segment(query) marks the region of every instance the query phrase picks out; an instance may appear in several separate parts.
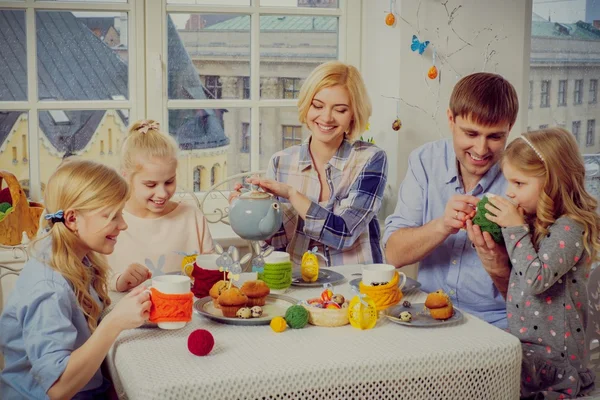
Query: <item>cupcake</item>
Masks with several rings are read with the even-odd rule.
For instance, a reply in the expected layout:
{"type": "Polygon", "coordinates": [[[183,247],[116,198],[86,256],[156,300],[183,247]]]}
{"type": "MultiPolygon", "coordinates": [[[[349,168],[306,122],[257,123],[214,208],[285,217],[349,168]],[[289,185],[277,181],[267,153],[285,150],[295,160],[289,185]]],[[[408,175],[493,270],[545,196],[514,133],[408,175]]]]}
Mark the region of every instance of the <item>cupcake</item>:
{"type": "Polygon", "coordinates": [[[229,317],[235,318],[238,310],[246,305],[248,301],[248,297],[244,294],[236,287],[232,287],[229,289],[224,290],[218,298],[218,302],[224,316],[229,317]]]}
{"type": "Polygon", "coordinates": [[[248,297],[247,307],[260,306],[264,306],[266,302],[266,296],[270,293],[270,289],[264,281],[258,280],[252,280],[244,283],[240,289],[240,291],[248,297]]]}
{"type": "MultiPolygon", "coordinates": [[[[225,280],[220,280],[213,285],[209,291],[209,295],[212,297],[215,308],[220,308],[220,307],[217,300],[221,293],[228,288],[229,282],[225,280]]],[[[236,287],[236,286],[232,284],[232,287],[236,287]]]]}

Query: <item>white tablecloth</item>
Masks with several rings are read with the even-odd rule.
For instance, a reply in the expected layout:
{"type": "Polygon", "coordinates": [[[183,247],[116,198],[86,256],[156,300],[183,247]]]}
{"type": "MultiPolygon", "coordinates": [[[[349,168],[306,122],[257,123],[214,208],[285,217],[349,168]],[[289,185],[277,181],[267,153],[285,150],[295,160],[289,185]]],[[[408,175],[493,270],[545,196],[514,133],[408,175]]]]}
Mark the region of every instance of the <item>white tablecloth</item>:
{"type": "MultiPolygon", "coordinates": [[[[521,362],[521,346],[517,338],[466,313],[463,322],[435,328],[422,328],[398,325],[382,317],[374,329],[362,331],[348,326],[333,328],[309,326],[300,330],[288,329],[282,333],[275,333],[267,326],[252,327],[227,325],[212,321],[198,315],[183,329],[172,331],[157,329],[136,329],[122,332],[106,358],[117,390],[121,397],[132,399],[403,399],[411,400],[424,399],[518,399],[521,362]],[[200,328],[209,330],[215,336],[215,347],[207,357],[196,357],[187,350],[187,338],[192,331],[200,328]]],[[[320,293],[322,289],[292,287],[286,294],[299,299],[307,299],[320,293]]],[[[408,291],[403,298],[414,303],[424,301],[425,293],[408,291]]],[[[349,298],[353,295],[347,280],[333,290],[349,298]]],[[[334,267],[351,280],[351,273],[361,271],[359,266],[334,267]]]]}

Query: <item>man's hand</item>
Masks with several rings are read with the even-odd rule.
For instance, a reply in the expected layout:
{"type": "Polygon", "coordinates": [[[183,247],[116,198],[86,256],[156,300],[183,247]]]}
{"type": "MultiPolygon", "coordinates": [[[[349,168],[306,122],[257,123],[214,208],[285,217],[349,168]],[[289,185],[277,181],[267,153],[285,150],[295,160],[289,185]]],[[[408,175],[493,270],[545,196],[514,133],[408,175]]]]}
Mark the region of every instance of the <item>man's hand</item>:
{"type": "Polygon", "coordinates": [[[477,197],[468,195],[454,195],[449,199],[442,217],[438,219],[441,231],[448,235],[457,233],[461,229],[465,227],[465,221],[469,220],[474,217],[476,210],[476,206],[479,200],[477,197]]]}
{"type": "Polygon", "coordinates": [[[468,236],[480,259],[484,268],[488,273],[492,279],[495,285],[505,298],[510,274],[510,268],[508,260],[508,255],[505,247],[496,243],[488,232],[482,232],[478,225],[474,225],[470,219],[466,221],[468,236]]]}

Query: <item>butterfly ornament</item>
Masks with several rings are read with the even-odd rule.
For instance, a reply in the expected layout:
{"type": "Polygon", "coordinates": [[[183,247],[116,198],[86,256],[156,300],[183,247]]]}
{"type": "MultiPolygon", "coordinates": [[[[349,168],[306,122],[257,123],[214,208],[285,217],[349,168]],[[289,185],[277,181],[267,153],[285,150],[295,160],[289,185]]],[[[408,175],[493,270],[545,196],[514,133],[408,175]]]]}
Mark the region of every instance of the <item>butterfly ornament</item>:
{"type": "Polygon", "coordinates": [[[421,42],[416,35],[413,35],[412,37],[411,50],[414,51],[418,51],[421,56],[431,41],[427,41],[421,42]]]}

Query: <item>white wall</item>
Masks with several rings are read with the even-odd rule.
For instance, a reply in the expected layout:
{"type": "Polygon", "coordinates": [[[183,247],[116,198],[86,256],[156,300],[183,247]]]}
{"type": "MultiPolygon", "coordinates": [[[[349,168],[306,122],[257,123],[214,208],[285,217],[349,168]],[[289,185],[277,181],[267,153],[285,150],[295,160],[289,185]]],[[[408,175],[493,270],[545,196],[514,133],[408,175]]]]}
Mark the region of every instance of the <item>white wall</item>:
{"type": "Polygon", "coordinates": [[[374,136],[376,143],[388,151],[389,165],[389,179],[395,198],[386,207],[385,216],[393,211],[398,187],[406,172],[408,155],[412,150],[426,142],[450,136],[446,118],[446,111],[450,94],[455,83],[461,76],[480,71],[496,72],[508,79],[517,89],[521,106],[518,120],[512,132],[513,136],[526,130],[531,12],[531,0],[476,0],[448,1],[447,10],[440,0],[396,0],[397,23],[392,27],[385,26],[384,19],[389,9],[389,0],[370,0],[363,2],[362,70],[374,107],[368,135],[374,136]],[[417,34],[420,40],[429,40],[430,44],[422,56],[410,49],[413,34],[417,34]],[[396,116],[397,102],[382,96],[402,97],[399,109],[403,127],[398,133],[392,130],[391,125],[396,116]],[[442,79],[430,80],[426,76],[431,65],[434,47],[437,53],[436,64],[442,79]],[[459,4],[459,9],[455,11],[451,25],[448,17],[459,4]],[[459,39],[459,34],[469,45],[459,39]]]}

